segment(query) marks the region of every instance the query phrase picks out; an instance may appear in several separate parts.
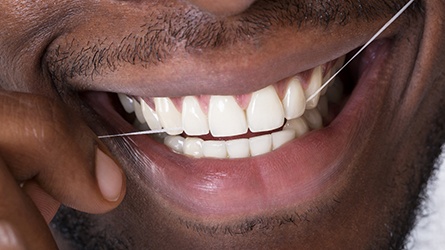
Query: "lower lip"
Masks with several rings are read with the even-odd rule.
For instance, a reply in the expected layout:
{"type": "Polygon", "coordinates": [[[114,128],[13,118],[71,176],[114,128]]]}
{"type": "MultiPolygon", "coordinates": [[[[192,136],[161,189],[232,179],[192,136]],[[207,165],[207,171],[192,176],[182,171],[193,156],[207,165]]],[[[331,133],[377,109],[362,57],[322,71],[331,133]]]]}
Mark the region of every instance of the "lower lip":
{"type": "MultiPolygon", "coordinates": [[[[333,192],[351,169],[351,157],[360,147],[361,138],[371,135],[371,126],[368,122],[373,120],[377,113],[374,107],[386,85],[376,79],[390,49],[389,42],[380,41],[368,48],[366,52],[371,60],[364,71],[347,104],[333,122],[325,128],[312,132],[285,145],[279,149],[265,155],[242,159],[195,159],[174,153],[165,146],[146,136],[137,136],[126,138],[141,155],[137,159],[143,162],[143,178],[148,187],[156,191],[163,200],[187,213],[202,216],[222,216],[242,214],[253,214],[284,207],[294,206],[313,201],[325,193],[333,192]]],[[[98,106],[98,112],[112,118],[113,126],[121,128],[125,131],[131,130],[131,126],[115,112],[98,106]]]]}

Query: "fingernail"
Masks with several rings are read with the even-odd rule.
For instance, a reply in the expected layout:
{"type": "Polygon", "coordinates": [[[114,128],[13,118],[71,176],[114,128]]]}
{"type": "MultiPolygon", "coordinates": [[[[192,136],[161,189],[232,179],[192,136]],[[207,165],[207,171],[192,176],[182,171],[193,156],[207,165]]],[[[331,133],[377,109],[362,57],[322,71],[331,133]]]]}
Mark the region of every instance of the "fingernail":
{"type": "Polygon", "coordinates": [[[123,178],[123,174],[121,170],[115,162],[107,155],[98,148],[96,151],[96,176],[99,188],[103,196],[106,200],[114,202],[118,200],[121,194],[122,190],[123,178]]]}

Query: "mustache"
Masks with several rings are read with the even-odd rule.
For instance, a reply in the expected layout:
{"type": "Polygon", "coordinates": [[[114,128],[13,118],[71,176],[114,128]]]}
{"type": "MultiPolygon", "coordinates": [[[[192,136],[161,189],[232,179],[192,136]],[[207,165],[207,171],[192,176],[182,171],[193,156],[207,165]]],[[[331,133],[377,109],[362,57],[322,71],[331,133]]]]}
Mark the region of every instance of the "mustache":
{"type": "MultiPolygon", "coordinates": [[[[139,32],[135,32],[124,35],[119,42],[104,38],[91,37],[86,43],[73,38],[68,42],[47,50],[44,59],[50,75],[53,81],[60,83],[76,77],[88,77],[94,79],[96,76],[117,70],[120,66],[128,64],[146,67],[166,62],[179,47],[190,53],[197,50],[202,51],[210,49],[224,49],[238,43],[248,43],[252,44],[263,39],[277,30],[285,28],[292,28],[298,31],[308,28],[322,28],[327,29],[332,25],[346,25],[351,22],[368,21],[378,18],[390,17],[406,4],[407,0],[379,0],[357,1],[339,0],[323,1],[287,0],[275,1],[261,0],[256,2],[245,12],[237,16],[221,18],[205,13],[194,7],[179,10],[175,8],[164,7],[159,11],[154,11],[146,14],[144,22],[139,28],[139,32]]],[[[422,12],[422,1],[415,1],[408,11],[422,12]]]]}

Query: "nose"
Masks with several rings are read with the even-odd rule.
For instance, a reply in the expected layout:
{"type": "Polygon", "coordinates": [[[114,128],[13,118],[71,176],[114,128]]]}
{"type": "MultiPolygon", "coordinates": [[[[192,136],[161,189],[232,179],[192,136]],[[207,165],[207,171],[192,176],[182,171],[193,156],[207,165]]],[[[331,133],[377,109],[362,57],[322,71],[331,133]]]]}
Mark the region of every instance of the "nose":
{"type": "Polygon", "coordinates": [[[235,15],[241,13],[251,6],[256,0],[188,0],[188,1],[202,10],[211,13],[215,15],[224,16],[235,15]]]}

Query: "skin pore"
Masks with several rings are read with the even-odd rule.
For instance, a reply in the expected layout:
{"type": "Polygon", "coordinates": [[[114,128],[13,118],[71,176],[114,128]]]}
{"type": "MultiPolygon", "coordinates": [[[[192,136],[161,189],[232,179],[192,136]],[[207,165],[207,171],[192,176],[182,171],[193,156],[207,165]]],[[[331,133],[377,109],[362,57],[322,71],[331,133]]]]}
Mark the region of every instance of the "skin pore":
{"type": "Polygon", "coordinates": [[[445,4],[440,0],[416,1],[349,69],[349,96],[341,110],[323,129],[315,130],[267,154],[243,159],[198,159],[175,153],[151,137],[143,136],[98,140],[96,135],[135,130],[117,100],[116,92],[142,98],[211,95],[244,95],[348,55],[361,46],[394,14],[407,2],[402,0],[345,1],[265,0],[222,1],[186,0],[145,1],[141,0],[68,1],[64,0],[20,1],[5,0],[0,3],[2,26],[0,36],[0,120],[0,153],[0,195],[7,198],[0,202],[0,229],[11,227],[19,244],[31,249],[48,249],[57,245],[63,249],[226,249],[401,249],[414,223],[425,185],[434,171],[435,161],[445,140],[445,117],[443,113],[445,91],[444,52],[445,37],[443,27],[445,4]],[[58,210],[48,231],[46,224],[58,210]]]}

